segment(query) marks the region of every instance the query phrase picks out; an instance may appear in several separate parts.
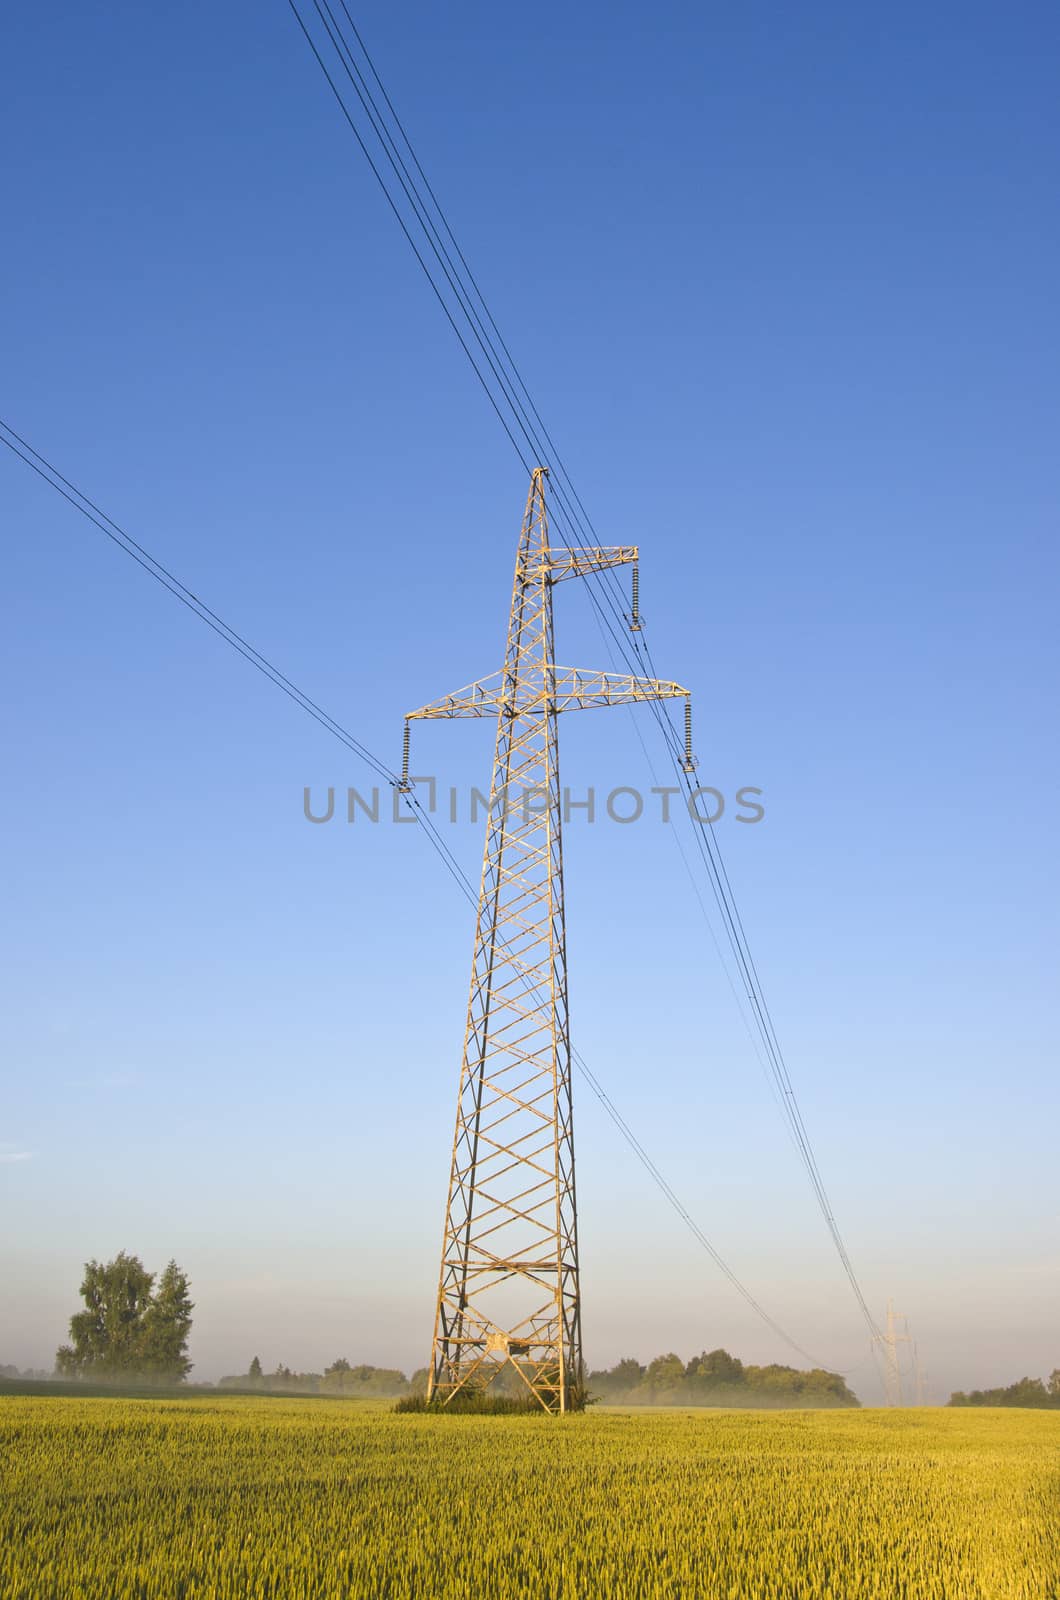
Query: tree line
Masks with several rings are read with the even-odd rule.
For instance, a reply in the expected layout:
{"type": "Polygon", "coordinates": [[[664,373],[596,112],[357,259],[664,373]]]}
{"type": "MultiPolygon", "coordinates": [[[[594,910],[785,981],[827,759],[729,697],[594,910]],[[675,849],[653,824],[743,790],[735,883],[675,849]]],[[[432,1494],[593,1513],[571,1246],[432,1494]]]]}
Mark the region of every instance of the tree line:
{"type": "Polygon", "coordinates": [[[294,1371],[281,1362],[274,1371],[265,1372],[259,1358],[255,1355],[246,1374],[221,1377],[218,1387],[277,1393],[296,1393],[341,1395],[352,1398],[399,1397],[426,1390],[427,1368],[419,1369],[409,1380],[401,1370],[380,1368],[365,1364],[353,1365],[345,1358],[338,1358],[321,1373],[294,1371]]]}
{"type": "Polygon", "coordinates": [[[957,1391],[952,1394],[948,1403],[950,1407],[975,1406],[1021,1407],[1060,1410],[1060,1369],[1055,1369],[1047,1381],[1036,1378],[1024,1377],[1007,1387],[984,1390],[974,1390],[968,1393],[957,1391]]]}
{"type": "MultiPolygon", "coordinates": [[[[184,1383],[193,1367],[187,1353],[194,1309],[187,1274],[172,1260],[159,1275],[147,1271],[139,1257],[123,1251],[109,1263],[86,1262],[80,1293],[85,1307],[70,1319],[70,1341],[56,1353],[56,1376],[90,1380],[184,1383]]],[[[620,1404],[761,1407],[819,1407],[856,1406],[860,1403],[840,1374],[821,1369],[805,1371],[782,1365],[747,1365],[721,1348],[685,1360],[671,1351],[644,1365],[630,1357],[587,1376],[590,1398],[620,1404]]],[[[344,1395],[354,1397],[398,1397],[422,1394],[426,1391],[427,1371],[419,1368],[409,1379],[400,1370],[353,1364],[339,1357],[321,1372],[297,1372],[282,1363],[267,1373],[256,1355],[245,1373],[221,1378],[219,1387],[274,1392],[344,1395]]],[[[1005,1390],[953,1394],[950,1405],[1060,1405],[1060,1370],[1045,1383],[1027,1378],[1005,1390]]]]}
{"type": "Polygon", "coordinates": [[[762,1408],[791,1406],[804,1407],[857,1406],[861,1404],[840,1375],[821,1369],[804,1371],[781,1365],[758,1366],[746,1365],[723,1349],[700,1353],[687,1362],[673,1352],[655,1357],[646,1367],[630,1357],[620,1361],[610,1369],[590,1372],[588,1382],[590,1396],[612,1403],[655,1405],[697,1405],[762,1408]]]}

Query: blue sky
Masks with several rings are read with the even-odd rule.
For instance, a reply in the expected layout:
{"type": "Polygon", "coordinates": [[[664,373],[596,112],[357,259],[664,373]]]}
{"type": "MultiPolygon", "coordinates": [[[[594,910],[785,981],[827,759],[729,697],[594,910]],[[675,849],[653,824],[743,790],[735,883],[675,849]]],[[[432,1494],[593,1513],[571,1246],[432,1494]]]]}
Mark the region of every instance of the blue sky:
{"type": "MultiPolygon", "coordinates": [[[[642,604],[658,669],[693,688],[703,781],[765,790],[766,821],[718,835],[830,1194],[870,1301],[907,1311],[938,1395],[1059,1365],[1060,1198],[1056,1177],[1055,624],[1058,388],[1057,13],[1046,5],[849,7],[551,6],[358,6],[356,20],[604,541],[641,543],[642,604]]],[[[7,745],[3,1053],[1,1361],[44,1364],[64,1334],[83,1260],[124,1248],[186,1265],[195,1283],[197,1373],[349,1358],[418,1366],[428,1344],[472,931],[466,907],[415,829],[305,824],[302,788],[364,783],[367,773],[10,457],[4,460],[7,745]]],[[[128,4],[22,13],[10,22],[3,97],[3,416],[369,746],[396,763],[404,711],[498,666],[525,480],[308,54],[287,5],[234,1],[168,16],[128,4]]],[[[781,1323],[872,1397],[864,1332],[665,828],[571,826],[565,846],[574,1040],[719,1249],[781,1323]]],[[[786,1359],[666,1208],[583,1084],[577,1103],[586,1341],[592,1362],[724,1344],[751,1360],[786,1359]]],[[[564,723],[563,772],[573,788],[647,781],[628,712],[564,723]]],[[[489,727],[419,727],[415,765],[457,785],[486,779],[489,727]]],[[[566,584],[556,599],[561,661],[609,664],[586,599],[566,584]]],[[[446,830],[470,876],[478,875],[480,828],[446,830]]]]}

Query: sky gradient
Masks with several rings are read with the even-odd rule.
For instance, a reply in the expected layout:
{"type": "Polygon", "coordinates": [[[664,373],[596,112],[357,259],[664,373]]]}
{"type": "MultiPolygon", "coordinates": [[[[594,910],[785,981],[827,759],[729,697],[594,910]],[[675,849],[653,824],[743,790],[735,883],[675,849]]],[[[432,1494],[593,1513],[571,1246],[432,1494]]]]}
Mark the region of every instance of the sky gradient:
{"type": "MultiPolygon", "coordinates": [[[[354,12],[433,184],[605,543],[640,543],[643,605],[658,671],[692,687],[703,782],[765,791],[761,825],[719,824],[718,837],[831,1199],[874,1312],[892,1295],[917,1335],[933,1397],[1060,1367],[1060,1185],[1057,1178],[1055,734],[1060,130],[1055,101],[1060,19],[1052,6],[898,5],[872,15],[841,6],[543,5],[532,13],[416,3],[354,12]]],[[[472,933],[469,910],[414,828],[305,823],[302,788],[370,784],[370,775],[5,452],[0,468],[6,559],[5,885],[0,1362],[44,1366],[65,1334],[84,1259],[129,1248],[156,1269],[175,1255],[194,1281],[196,1375],[348,1359],[418,1367],[428,1352],[472,933]]],[[[10,19],[4,95],[4,417],[369,747],[396,764],[403,712],[499,666],[525,479],[282,2],[185,5],[176,20],[120,0],[103,14],[68,5],[10,19]]],[[[668,829],[647,819],[632,828],[572,821],[565,843],[573,1039],[717,1248],[778,1320],[869,1400],[877,1396],[863,1326],[750,1044],[668,829]]],[[[748,1360],[788,1359],[687,1235],[582,1083],[576,1097],[585,1338],[590,1363],[725,1345],[748,1360]]],[[[564,779],[575,790],[650,782],[629,712],[562,724],[564,779]]],[[[462,787],[488,779],[492,729],[472,723],[417,727],[414,767],[462,787]]],[[[571,583],[556,595],[560,661],[608,666],[589,605],[571,583]]],[[[467,873],[478,878],[482,826],[445,829],[467,873]]],[[[661,741],[646,712],[640,729],[657,764],[661,741]]]]}

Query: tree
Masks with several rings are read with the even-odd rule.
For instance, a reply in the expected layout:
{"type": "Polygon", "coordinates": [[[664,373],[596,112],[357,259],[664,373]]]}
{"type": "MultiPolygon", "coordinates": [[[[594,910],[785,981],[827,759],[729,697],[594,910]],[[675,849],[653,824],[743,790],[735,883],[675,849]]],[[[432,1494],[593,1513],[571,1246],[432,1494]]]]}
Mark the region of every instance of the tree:
{"type": "Polygon", "coordinates": [[[694,1357],[686,1363],[673,1353],[658,1356],[646,1369],[633,1359],[625,1359],[609,1370],[589,1373],[589,1388],[597,1397],[611,1403],[746,1406],[856,1406],[860,1403],[839,1375],[819,1369],[807,1372],[783,1366],[749,1367],[723,1349],[716,1349],[694,1357]]]}
{"type": "Polygon", "coordinates": [[[1042,1380],[1025,1376],[1003,1392],[1005,1397],[1002,1403],[1022,1407],[1042,1407],[1048,1404],[1047,1392],[1042,1380]]]}
{"type": "Polygon", "coordinates": [[[706,1352],[689,1362],[686,1373],[689,1378],[697,1378],[710,1385],[729,1385],[742,1383],[744,1376],[743,1363],[723,1349],[717,1349],[708,1353],[706,1352]]]}
{"type": "Polygon", "coordinates": [[[186,1377],[192,1365],[186,1354],[194,1306],[190,1299],[187,1276],[172,1259],[164,1270],[144,1314],[140,1340],[140,1370],[152,1377],[180,1382],[186,1377]]]}
{"type": "Polygon", "coordinates": [[[1007,1387],[988,1390],[974,1390],[969,1393],[958,1391],[952,1394],[948,1403],[952,1406],[1005,1406],[1035,1408],[1054,1408],[1060,1401],[1060,1371],[1054,1371],[1049,1380],[1048,1389],[1041,1379],[1025,1377],[1007,1387]]]}
{"type": "Polygon", "coordinates": [[[346,1394],[364,1397],[382,1395],[401,1394],[407,1391],[409,1385],[403,1373],[394,1369],[381,1369],[365,1364],[353,1366],[344,1358],[339,1358],[326,1368],[321,1385],[325,1392],[336,1391],[346,1394]]]}
{"type": "Polygon", "coordinates": [[[255,1354],[250,1365],[248,1376],[253,1380],[260,1380],[263,1376],[263,1371],[259,1357],[255,1354]]]}
{"type": "Polygon", "coordinates": [[[685,1378],[685,1363],[673,1352],[657,1357],[649,1364],[646,1375],[647,1381],[651,1388],[662,1393],[667,1393],[680,1389],[685,1378]]]}
{"type": "Polygon", "coordinates": [[[61,1346],[56,1355],[56,1370],[61,1376],[115,1378],[137,1374],[180,1380],[185,1377],[191,1365],[185,1353],[191,1326],[191,1306],[186,1275],[171,1261],[163,1273],[155,1292],[155,1275],[147,1271],[138,1257],[123,1251],[106,1265],[94,1260],[86,1263],[80,1294],[87,1308],[70,1319],[71,1344],[61,1346]]]}
{"type": "Polygon", "coordinates": [[[139,1340],[154,1281],[153,1275],[147,1272],[139,1258],[121,1251],[115,1259],[105,1265],[93,1260],[87,1263],[80,1293],[87,1309],[72,1316],[69,1327],[72,1344],[61,1347],[57,1353],[56,1367],[59,1374],[78,1377],[84,1375],[115,1376],[137,1370],[139,1340]]]}

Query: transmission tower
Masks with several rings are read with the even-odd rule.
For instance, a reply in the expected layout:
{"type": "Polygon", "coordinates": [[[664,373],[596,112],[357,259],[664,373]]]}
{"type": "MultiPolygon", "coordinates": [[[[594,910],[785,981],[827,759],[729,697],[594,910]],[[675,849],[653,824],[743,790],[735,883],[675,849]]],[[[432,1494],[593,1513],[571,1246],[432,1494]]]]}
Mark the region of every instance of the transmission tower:
{"type": "MultiPolygon", "coordinates": [[[[689,692],[673,682],[556,666],[553,645],[553,587],[560,581],[631,563],[637,576],[638,547],[550,547],[546,504],[547,467],[534,469],[518,546],[503,670],[411,712],[406,720],[401,787],[408,789],[409,723],[416,719],[496,716],[496,738],[427,1397],[444,1406],[462,1392],[483,1390],[496,1382],[531,1394],[546,1412],[567,1412],[584,1401],[566,960],[557,718],[560,712],[672,698],[685,699],[685,769],[693,770],[689,692]]],[[[637,582],[629,627],[639,628],[637,582]]]]}
{"type": "Polygon", "coordinates": [[[886,1404],[900,1407],[904,1404],[902,1374],[898,1345],[911,1343],[908,1327],[908,1320],[902,1315],[895,1312],[892,1300],[888,1300],[885,1331],[879,1339],[883,1352],[886,1404]],[[900,1321],[905,1329],[902,1333],[898,1331],[900,1321]]]}

